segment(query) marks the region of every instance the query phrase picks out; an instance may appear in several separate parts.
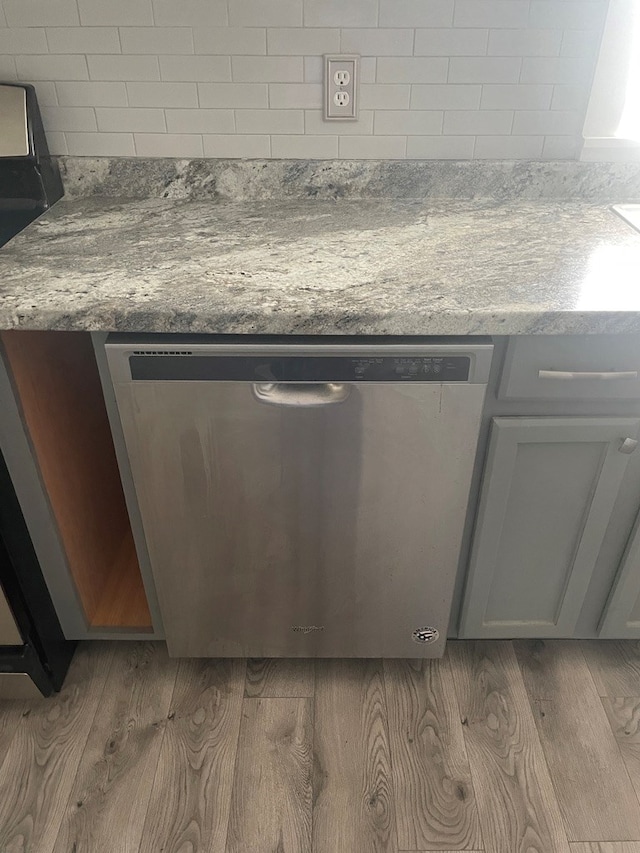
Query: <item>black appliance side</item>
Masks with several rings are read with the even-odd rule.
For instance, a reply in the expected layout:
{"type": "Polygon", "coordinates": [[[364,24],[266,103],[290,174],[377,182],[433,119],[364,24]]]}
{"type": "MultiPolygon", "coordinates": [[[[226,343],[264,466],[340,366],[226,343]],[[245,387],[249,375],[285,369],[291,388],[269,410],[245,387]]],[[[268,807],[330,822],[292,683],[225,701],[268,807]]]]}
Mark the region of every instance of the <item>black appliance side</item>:
{"type": "Polygon", "coordinates": [[[24,646],[0,648],[0,672],[26,671],[45,696],[60,689],[77,645],[75,641],[66,640],[53,606],[15,491],[3,458],[0,453],[0,580],[24,640],[24,646]]]}
{"type": "MultiPolygon", "coordinates": [[[[28,148],[28,155],[0,158],[0,247],[44,212],[63,196],[64,191],[56,160],[50,155],[34,87],[28,84],[0,83],[1,86],[18,86],[26,91],[26,113],[28,148]]],[[[0,115],[0,134],[2,124],[0,115]]]]}

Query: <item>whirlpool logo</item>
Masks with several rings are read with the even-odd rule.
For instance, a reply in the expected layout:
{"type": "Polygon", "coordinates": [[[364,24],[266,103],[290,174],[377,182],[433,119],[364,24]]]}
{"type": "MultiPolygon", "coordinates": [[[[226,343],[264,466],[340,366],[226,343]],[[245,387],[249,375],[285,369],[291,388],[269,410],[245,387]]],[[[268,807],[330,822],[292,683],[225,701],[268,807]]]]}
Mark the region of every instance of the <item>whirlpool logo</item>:
{"type": "Polygon", "coordinates": [[[325,626],[310,625],[295,625],[290,627],[292,631],[297,633],[308,634],[313,632],[324,631],[325,626]]]}

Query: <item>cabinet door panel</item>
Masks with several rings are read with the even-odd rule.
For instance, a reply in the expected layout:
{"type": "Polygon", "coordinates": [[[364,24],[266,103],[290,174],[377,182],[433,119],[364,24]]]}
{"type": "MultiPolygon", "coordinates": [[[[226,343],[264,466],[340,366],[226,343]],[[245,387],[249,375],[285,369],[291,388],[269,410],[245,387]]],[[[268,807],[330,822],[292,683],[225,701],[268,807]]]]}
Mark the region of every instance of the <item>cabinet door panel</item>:
{"type": "Polygon", "coordinates": [[[603,614],[599,632],[600,638],[613,639],[629,639],[640,638],[640,517],[639,517],[626,549],[615,583],[603,614]]]}
{"type": "Polygon", "coordinates": [[[573,633],[629,458],[619,451],[623,438],[637,436],[640,420],[633,418],[495,418],[493,424],[461,621],[460,637],[569,637],[573,633]]]}

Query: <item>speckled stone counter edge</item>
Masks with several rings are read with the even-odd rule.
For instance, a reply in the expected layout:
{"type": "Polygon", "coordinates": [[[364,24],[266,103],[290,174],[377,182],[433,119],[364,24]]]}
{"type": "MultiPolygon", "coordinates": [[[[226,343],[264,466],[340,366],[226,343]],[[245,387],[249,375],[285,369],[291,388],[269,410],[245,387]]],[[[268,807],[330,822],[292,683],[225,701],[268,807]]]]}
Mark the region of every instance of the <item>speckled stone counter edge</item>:
{"type": "Polygon", "coordinates": [[[593,202],[640,202],[640,163],[598,163],[567,161],[401,161],[182,159],[102,158],[61,157],[59,163],[68,199],[93,196],[140,198],[208,199],[232,202],[278,199],[366,199],[437,199],[560,200],[578,199],[593,202]]]}

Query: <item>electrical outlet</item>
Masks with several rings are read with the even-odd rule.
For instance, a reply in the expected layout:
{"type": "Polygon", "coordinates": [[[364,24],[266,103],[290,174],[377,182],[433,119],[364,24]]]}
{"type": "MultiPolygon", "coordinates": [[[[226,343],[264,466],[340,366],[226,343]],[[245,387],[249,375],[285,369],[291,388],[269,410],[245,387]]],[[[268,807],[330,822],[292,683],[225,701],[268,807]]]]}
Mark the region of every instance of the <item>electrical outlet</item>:
{"type": "Polygon", "coordinates": [[[359,56],[353,55],[325,55],[325,73],[324,77],[325,87],[324,120],[357,120],[358,114],[357,104],[358,64],[359,56]]]}

